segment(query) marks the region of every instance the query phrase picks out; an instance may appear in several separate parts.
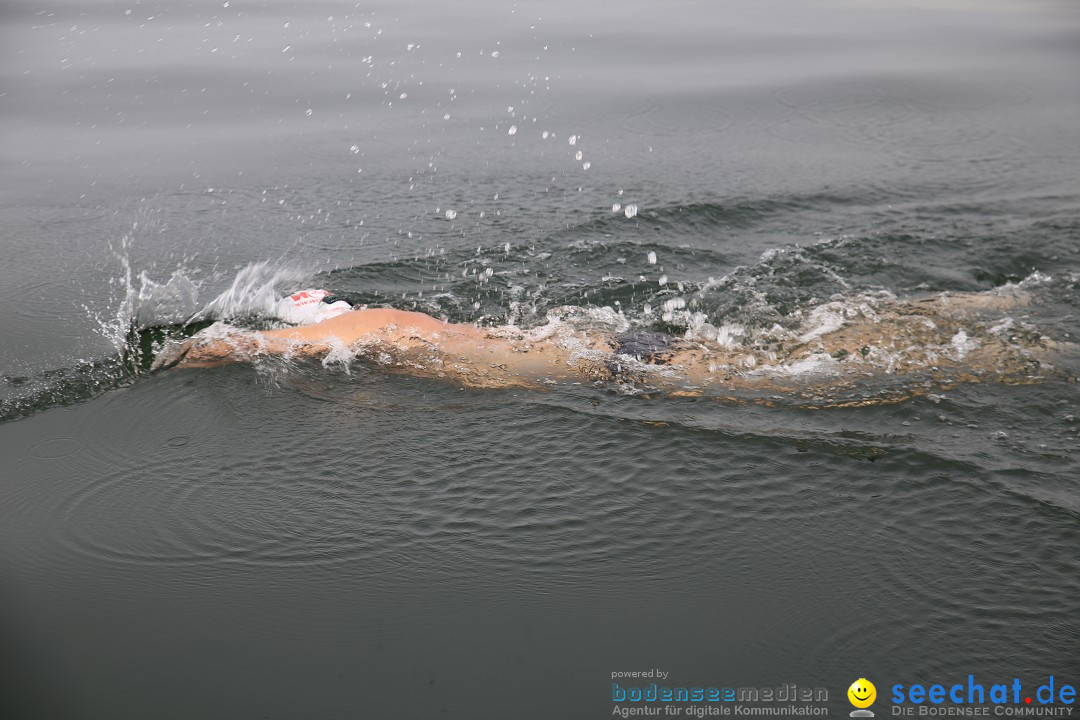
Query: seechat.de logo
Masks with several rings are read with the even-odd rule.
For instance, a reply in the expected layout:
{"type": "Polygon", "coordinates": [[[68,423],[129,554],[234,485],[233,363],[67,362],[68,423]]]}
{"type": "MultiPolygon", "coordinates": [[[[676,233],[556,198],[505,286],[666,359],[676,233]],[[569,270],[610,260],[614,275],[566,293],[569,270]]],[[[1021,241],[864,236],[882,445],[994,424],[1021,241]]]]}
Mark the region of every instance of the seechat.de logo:
{"type": "Polygon", "coordinates": [[[850,713],[850,717],[874,717],[874,713],[867,709],[873,704],[876,699],[876,687],[868,680],[864,678],[859,678],[848,688],[847,695],[850,702],[857,709],[850,713]]]}

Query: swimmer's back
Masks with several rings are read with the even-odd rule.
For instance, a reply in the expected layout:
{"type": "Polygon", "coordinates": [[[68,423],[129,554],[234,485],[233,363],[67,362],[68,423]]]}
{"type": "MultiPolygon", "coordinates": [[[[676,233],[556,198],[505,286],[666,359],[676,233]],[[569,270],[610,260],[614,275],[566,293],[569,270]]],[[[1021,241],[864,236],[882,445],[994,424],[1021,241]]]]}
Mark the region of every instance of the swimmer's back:
{"type": "Polygon", "coordinates": [[[448,323],[419,312],[406,311],[389,308],[374,308],[349,311],[315,324],[261,333],[264,338],[279,338],[295,341],[314,342],[336,340],[349,344],[365,336],[393,337],[418,333],[425,336],[449,331],[466,334],[476,333],[479,329],[474,326],[448,323]]]}

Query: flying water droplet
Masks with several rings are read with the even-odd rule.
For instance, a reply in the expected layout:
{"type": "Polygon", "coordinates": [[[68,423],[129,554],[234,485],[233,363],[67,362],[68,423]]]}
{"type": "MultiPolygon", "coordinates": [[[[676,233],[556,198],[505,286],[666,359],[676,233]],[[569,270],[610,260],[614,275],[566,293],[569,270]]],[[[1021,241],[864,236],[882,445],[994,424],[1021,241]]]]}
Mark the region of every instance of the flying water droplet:
{"type": "Polygon", "coordinates": [[[518,129],[516,125],[511,125],[508,131],[508,135],[512,136],[516,134],[518,129]]]}
{"type": "Polygon", "coordinates": [[[657,263],[657,257],[655,251],[649,251],[647,255],[647,259],[649,264],[654,265],[657,263]]]}
{"type": "Polygon", "coordinates": [[[638,212],[638,206],[635,204],[627,204],[624,210],[624,214],[626,218],[632,218],[636,216],[638,212]]]}
{"type": "Polygon", "coordinates": [[[457,216],[457,211],[451,209],[447,209],[444,215],[447,220],[454,220],[457,216]]]}

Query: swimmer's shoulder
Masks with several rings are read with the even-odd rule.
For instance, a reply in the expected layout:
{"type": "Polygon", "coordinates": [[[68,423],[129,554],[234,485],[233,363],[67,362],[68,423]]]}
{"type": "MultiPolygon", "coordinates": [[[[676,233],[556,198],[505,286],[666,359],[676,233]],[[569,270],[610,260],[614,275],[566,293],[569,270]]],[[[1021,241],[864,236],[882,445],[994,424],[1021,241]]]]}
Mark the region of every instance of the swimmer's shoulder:
{"type": "Polygon", "coordinates": [[[402,310],[391,308],[359,308],[339,315],[326,321],[326,324],[333,324],[344,327],[349,327],[371,331],[392,327],[400,329],[409,328],[436,332],[442,330],[460,327],[456,325],[443,321],[421,312],[402,310]]]}

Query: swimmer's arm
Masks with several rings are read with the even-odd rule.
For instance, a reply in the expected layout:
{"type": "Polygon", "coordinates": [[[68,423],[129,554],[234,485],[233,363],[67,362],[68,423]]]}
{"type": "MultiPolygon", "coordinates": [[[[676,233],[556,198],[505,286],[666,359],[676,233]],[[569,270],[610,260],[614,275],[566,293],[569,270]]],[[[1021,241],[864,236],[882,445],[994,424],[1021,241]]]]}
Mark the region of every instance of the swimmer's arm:
{"type": "Polygon", "coordinates": [[[328,352],[336,345],[349,345],[364,337],[384,335],[389,329],[395,327],[401,330],[414,330],[426,335],[448,330],[458,333],[480,334],[480,330],[474,326],[447,323],[422,313],[387,309],[363,309],[345,313],[316,324],[267,331],[246,333],[236,332],[223,337],[193,337],[181,345],[176,353],[160,359],[155,367],[213,367],[246,360],[260,354],[288,355],[308,357],[328,352]]]}
{"type": "Polygon", "coordinates": [[[197,368],[215,367],[247,360],[261,354],[288,355],[307,357],[328,351],[331,346],[330,342],[309,340],[302,337],[294,337],[280,331],[260,332],[236,334],[223,338],[204,338],[194,337],[185,341],[176,352],[160,359],[155,369],[170,367],[197,368]]]}
{"type": "Polygon", "coordinates": [[[169,369],[175,367],[193,368],[212,367],[222,365],[240,360],[234,355],[236,348],[231,344],[218,339],[210,340],[196,336],[184,341],[178,345],[168,346],[155,358],[151,370],[155,371],[169,369]]]}

